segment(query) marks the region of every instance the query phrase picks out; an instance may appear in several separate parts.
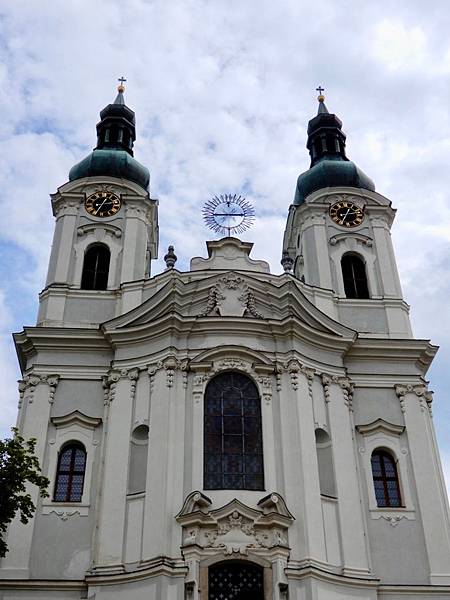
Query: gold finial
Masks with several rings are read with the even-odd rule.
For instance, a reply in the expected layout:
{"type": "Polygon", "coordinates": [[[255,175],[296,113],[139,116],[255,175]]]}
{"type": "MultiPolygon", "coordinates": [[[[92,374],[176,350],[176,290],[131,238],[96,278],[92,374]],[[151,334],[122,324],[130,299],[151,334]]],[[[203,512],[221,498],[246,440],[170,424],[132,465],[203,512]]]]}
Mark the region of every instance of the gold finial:
{"type": "Polygon", "coordinates": [[[117,80],[120,82],[120,83],[117,89],[119,93],[123,93],[125,91],[125,87],[123,84],[127,81],[122,75],[122,77],[117,80]]]}
{"type": "Polygon", "coordinates": [[[323,89],[319,84],[319,87],[315,90],[319,92],[319,94],[317,98],[319,102],[323,103],[325,99],[325,97],[322,92],[324,91],[324,87],[323,89]]]}

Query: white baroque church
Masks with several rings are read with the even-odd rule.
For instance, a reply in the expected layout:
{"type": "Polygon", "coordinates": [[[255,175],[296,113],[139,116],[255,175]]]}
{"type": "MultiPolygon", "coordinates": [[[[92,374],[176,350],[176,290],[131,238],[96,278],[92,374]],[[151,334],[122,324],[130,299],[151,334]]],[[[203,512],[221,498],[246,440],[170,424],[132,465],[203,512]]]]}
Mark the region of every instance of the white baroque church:
{"type": "Polygon", "coordinates": [[[135,119],[120,86],[117,99],[100,113],[96,150],[70,170],[69,180],[51,196],[55,228],[47,281],[40,296],[38,322],[14,336],[21,368],[18,426],[23,436],[38,438],[36,453],[50,482],[49,498],[41,499],[31,490],[38,509],[27,526],[13,520],[8,533],[9,554],[0,563],[0,600],[371,600],[450,599],[450,532],[449,511],[432,420],[432,395],[424,378],[437,349],[427,340],[413,338],[389,233],[395,214],[390,201],[375,191],[374,183],[346,156],[342,121],[328,111],[320,95],[318,113],[307,126],[311,168],[299,176],[287,221],[282,251],[283,275],[271,274],[267,262],[251,258],[252,244],[232,237],[207,242],[207,258],[192,258],[189,272],[177,271],[173,249],[166,254],[167,270],[152,277],[149,268],[158,251],[158,202],[149,195],[149,171],[134,159],[135,119]]]}

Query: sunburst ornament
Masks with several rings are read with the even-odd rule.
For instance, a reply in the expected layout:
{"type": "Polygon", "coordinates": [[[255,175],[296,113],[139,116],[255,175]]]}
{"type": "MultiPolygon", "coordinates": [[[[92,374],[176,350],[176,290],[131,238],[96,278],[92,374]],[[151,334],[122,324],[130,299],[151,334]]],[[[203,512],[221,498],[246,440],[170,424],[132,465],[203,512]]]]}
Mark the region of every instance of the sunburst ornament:
{"type": "Polygon", "coordinates": [[[207,226],[217,233],[223,234],[229,237],[233,234],[238,234],[242,233],[252,225],[255,217],[255,211],[252,205],[244,198],[235,194],[226,194],[224,195],[214,196],[212,199],[206,202],[203,208],[203,217],[207,226]]]}

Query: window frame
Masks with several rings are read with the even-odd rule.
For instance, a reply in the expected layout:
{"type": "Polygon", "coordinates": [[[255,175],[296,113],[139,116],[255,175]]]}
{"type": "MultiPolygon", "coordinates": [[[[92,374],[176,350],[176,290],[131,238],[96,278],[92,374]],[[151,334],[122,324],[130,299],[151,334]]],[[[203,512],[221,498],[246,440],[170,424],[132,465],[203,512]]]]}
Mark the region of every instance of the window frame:
{"type": "Polygon", "coordinates": [[[66,443],[61,447],[58,453],[58,457],[53,494],[53,502],[74,503],[82,503],[86,475],[87,455],[86,449],[82,443],[74,440],[66,443]],[[60,477],[64,475],[64,476],[68,475],[68,479],[65,490],[64,498],[62,499],[57,497],[60,477]],[[75,499],[73,496],[73,479],[77,476],[82,476],[81,490],[75,499]],[[83,469],[77,469],[75,464],[76,460],[76,454],[77,450],[82,450],[84,457],[83,469]],[[61,463],[64,456],[69,451],[71,452],[69,468],[65,469],[61,467],[61,463]]]}
{"type": "Polygon", "coordinates": [[[265,491],[265,477],[262,410],[260,393],[257,385],[249,375],[238,371],[224,371],[214,376],[208,383],[204,391],[203,406],[204,411],[203,418],[203,490],[238,490],[265,491]],[[241,386],[240,414],[225,414],[223,392],[219,401],[218,398],[208,397],[214,383],[221,379],[229,378],[228,388],[235,388],[233,378],[237,376],[246,380],[245,386],[241,386]],[[208,456],[215,456],[220,463],[221,486],[212,482],[213,473],[208,469],[208,456]],[[226,450],[227,437],[236,437],[241,436],[241,452],[226,450]],[[247,457],[260,457],[260,471],[253,473],[247,470],[247,457]],[[225,464],[232,461],[226,457],[234,457],[240,464],[240,472],[226,472],[225,464]],[[210,452],[212,438],[220,436],[220,451],[210,452]],[[258,447],[259,451],[245,451],[250,434],[258,437],[253,443],[253,449],[258,447]],[[212,413],[207,403],[220,402],[220,413],[212,413]],[[256,431],[249,432],[245,429],[249,419],[254,419],[256,431]],[[246,414],[245,402],[248,408],[249,400],[254,400],[253,414],[246,414]],[[238,429],[237,422],[240,417],[240,433],[230,433],[230,426],[238,429]],[[251,385],[251,393],[246,398],[241,391],[251,385]],[[234,484],[226,481],[227,476],[231,479],[233,475],[237,476],[234,484]],[[220,431],[215,431],[218,421],[212,420],[220,418],[220,431]],[[254,477],[256,483],[253,487],[249,482],[250,477],[254,477]],[[236,481],[239,476],[242,483],[237,486],[236,481]],[[261,482],[256,482],[259,477],[261,482]]]}
{"type": "Polygon", "coordinates": [[[391,423],[380,418],[370,423],[355,425],[359,435],[359,453],[362,463],[362,470],[365,475],[369,514],[372,519],[385,519],[395,526],[399,519],[405,518],[409,520],[416,520],[415,508],[412,498],[412,490],[409,472],[407,440],[404,436],[405,427],[391,423]],[[390,453],[396,460],[398,478],[403,507],[379,507],[377,504],[372,474],[371,455],[378,449],[383,449],[390,453]]]}
{"type": "Polygon", "coordinates": [[[377,505],[378,508],[403,508],[403,503],[398,473],[397,462],[392,453],[383,448],[376,448],[371,454],[371,461],[372,477],[377,505]],[[376,482],[381,480],[383,491],[383,500],[378,500],[376,489],[376,482]],[[381,474],[377,475],[375,474],[373,461],[375,457],[379,457],[381,474]],[[390,482],[395,482],[395,493],[399,503],[394,503],[394,499],[388,484],[390,482]],[[386,460],[391,463],[394,473],[392,476],[388,475],[386,471],[386,460]]]}

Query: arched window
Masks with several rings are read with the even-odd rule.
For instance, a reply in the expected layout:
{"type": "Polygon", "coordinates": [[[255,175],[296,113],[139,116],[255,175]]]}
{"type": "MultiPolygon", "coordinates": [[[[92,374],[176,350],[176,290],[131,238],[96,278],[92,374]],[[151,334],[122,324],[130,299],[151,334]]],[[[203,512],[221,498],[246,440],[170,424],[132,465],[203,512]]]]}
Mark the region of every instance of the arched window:
{"type": "Polygon", "coordinates": [[[59,502],[81,502],[83,490],[86,462],[86,452],[84,446],[76,441],[63,446],[59,454],[54,495],[54,501],[59,502]]]}
{"type": "Polygon", "coordinates": [[[402,506],[399,482],[396,463],[392,455],[388,452],[384,450],[376,450],[372,453],[371,460],[372,472],[376,499],[378,507],[398,507],[402,506]]]}
{"type": "Polygon", "coordinates": [[[344,285],[345,293],[347,298],[360,299],[370,298],[369,293],[365,266],[364,261],[358,255],[352,254],[346,254],[341,258],[341,263],[344,285]]]}
{"type": "Polygon", "coordinates": [[[326,431],[322,429],[316,429],[315,433],[316,443],[316,448],[319,476],[320,494],[336,498],[336,490],[335,481],[333,460],[332,445],[330,437],[326,431]]]}
{"type": "Polygon", "coordinates": [[[81,284],[81,289],[92,290],[106,290],[107,288],[110,259],[110,252],[107,246],[100,244],[96,244],[89,247],[85,254],[83,268],[81,284]]]}
{"type": "Polygon", "coordinates": [[[204,489],[235,489],[264,490],[264,483],[261,407],[257,388],[250,378],[240,373],[226,372],[216,376],[207,386],[204,405],[204,489]]]}

